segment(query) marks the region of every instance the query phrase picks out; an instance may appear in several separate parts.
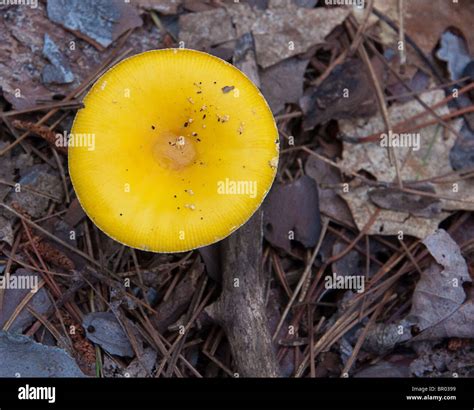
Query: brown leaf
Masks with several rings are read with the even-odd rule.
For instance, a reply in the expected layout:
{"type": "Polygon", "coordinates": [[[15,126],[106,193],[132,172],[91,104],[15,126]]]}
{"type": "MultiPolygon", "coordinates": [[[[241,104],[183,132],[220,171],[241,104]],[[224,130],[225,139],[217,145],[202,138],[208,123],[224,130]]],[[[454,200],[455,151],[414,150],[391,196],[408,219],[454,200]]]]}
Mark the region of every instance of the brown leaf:
{"type": "Polygon", "coordinates": [[[305,52],[313,45],[322,43],[327,35],[337,26],[342,23],[350,12],[348,8],[325,8],[309,9],[302,7],[298,7],[291,1],[287,0],[271,1],[268,9],[264,10],[253,8],[248,4],[242,3],[227,3],[224,8],[182,15],[179,20],[180,30],[179,39],[185,42],[185,47],[206,49],[212,45],[218,44],[238,38],[247,33],[252,33],[254,37],[258,62],[261,67],[266,68],[285,59],[305,52]]]}
{"type": "MultiPolygon", "coordinates": [[[[71,32],[49,20],[46,15],[46,2],[38,2],[38,8],[24,7],[9,7],[0,14],[0,36],[4,41],[0,41],[0,87],[6,100],[11,103],[14,109],[23,109],[41,105],[50,100],[56,95],[65,95],[84,81],[114,50],[100,51],[89,43],[78,38],[71,32]],[[65,61],[71,66],[74,74],[74,82],[67,84],[52,84],[44,85],[41,81],[41,73],[47,62],[43,54],[45,32],[61,51],[65,61]]],[[[163,39],[159,31],[150,22],[145,26],[135,29],[124,45],[124,49],[130,47],[137,53],[159,47],[163,39]]],[[[82,0],[73,4],[82,4],[82,0]]]]}
{"type": "MultiPolygon", "coordinates": [[[[381,208],[402,212],[406,212],[413,216],[429,218],[440,213],[441,211],[441,202],[439,199],[418,194],[402,191],[397,188],[376,188],[368,191],[368,196],[373,203],[381,208]]],[[[412,189],[429,193],[436,193],[433,187],[429,185],[419,185],[414,187],[410,185],[410,189],[412,189]]]]}
{"type": "MultiPolygon", "coordinates": [[[[412,141],[412,147],[405,143],[391,146],[396,151],[400,167],[400,177],[405,181],[414,182],[447,174],[453,171],[449,161],[449,153],[455,142],[456,135],[437,125],[433,125],[414,132],[405,133],[412,141]]],[[[387,147],[381,145],[381,140],[365,143],[343,143],[343,158],[338,163],[345,172],[358,172],[363,170],[375,177],[378,182],[392,183],[396,178],[396,169],[389,156],[387,147]]],[[[434,213],[431,218],[416,217],[407,212],[382,209],[375,223],[370,226],[367,234],[397,235],[399,231],[418,238],[423,238],[434,232],[440,222],[448,216],[448,212],[434,213]]],[[[474,184],[473,179],[457,180],[456,191],[452,182],[438,182],[434,185],[436,193],[440,196],[454,199],[440,198],[442,209],[446,211],[463,209],[474,210],[474,184]]],[[[365,226],[377,207],[371,203],[368,193],[370,186],[365,185],[353,188],[341,195],[351,210],[358,228],[361,229],[365,226]]],[[[339,120],[340,134],[357,139],[372,135],[383,133],[385,128],[382,116],[378,114],[368,120],[339,120]]],[[[413,116],[426,111],[422,105],[414,99],[404,104],[396,103],[387,108],[392,125],[407,121],[413,116]]],[[[433,106],[444,98],[444,91],[435,90],[423,93],[419,96],[426,104],[433,106]]],[[[434,111],[439,115],[449,114],[449,108],[444,105],[434,111]]],[[[463,122],[459,120],[451,122],[451,126],[458,132],[463,122]]],[[[427,115],[412,121],[413,126],[426,121],[427,115]]],[[[394,142],[402,141],[398,133],[398,138],[394,142]]]]}
{"type": "Polygon", "coordinates": [[[262,71],[260,75],[262,92],[274,114],[281,112],[285,107],[285,103],[297,103],[303,92],[304,74],[309,60],[303,60],[295,57],[280,62],[262,71]]]}
{"type": "Polygon", "coordinates": [[[305,52],[314,45],[323,43],[325,38],[334,28],[342,23],[351,11],[346,8],[323,8],[309,9],[302,7],[298,7],[290,0],[269,1],[269,9],[262,11],[245,4],[226,6],[236,27],[238,36],[250,31],[254,36],[258,62],[261,67],[265,68],[285,59],[305,52]]]}
{"type": "Polygon", "coordinates": [[[218,8],[197,13],[192,13],[184,14],[179,17],[179,25],[180,29],[179,36],[179,40],[184,42],[185,47],[205,50],[209,50],[212,45],[219,44],[235,39],[238,37],[229,15],[226,10],[222,8],[218,8]]]}
{"type": "Polygon", "coordinates": [[[292,240],[298,241],[306,247],[310,247],[315,246],[318,240],[321,226],[320,225],[319,203],[317,186],[313,179],[305,175],[298,179],[286,185],[280,184],[274,184],[264,204],[264,231],[265,237],[270,243],[291,253],[292,240]]]}
{"type": "MultiPolygon", "coordinates": [[[[426,54],[430,55],[440,38],[443,32],[449,28],[454,27],[461,31],[468,41],[469,50],[474,50],[474,33],[472,29],[472,16],[474,12],[474,3],[470,1],[461,2],[438,0],[412,0],[404,2],[405,6],[404,13],[405,19],[404,23],[405,33],[409,35],[426,54]]],[[[386,14],[394,21],[398,21],[398,0],[375,0],[374,6],[386,14]]],[[[382,37],[385,43],[390,42],[396,43],[398,40],[397,34],[383,22],[381,27],[384,31],[382,37]]]]}
{"type": "Polygon", "coordinates": [[[137,5],[139,9],[154,10],[162,14],[167,15],[172,15],[177,13],[179,7],[183,1],[181,0],[162,0],[158,1],[154,0],[134,0],[133,3],[137,5]]]}
{"type": "Polygon", "coordinates": [[[233,64],[243,72],[256,86],[260,88],[260,78],[257,65],[256,58],[254,42],[253,37],[250,33],[246,33],[236,41],[233,57],[233,64]]]}
{"type": "MultiPolygon", "coordinates": [[[[309,130],[320,124],[332,119],[352,118],[355,116],[370,116],[375,114],[376,110],[376,102],[369,77],[365,68],[360,60],[356,59],[349,59],[342,64],[335,67],[327,78],[319,86],[308,87],[300,101],[301,107],[305,116],[303,122],[303,126],[305,130],[309,130]]],[[[375,66],[379,67],[379,63],[375,66]]]]}
{"type": "Polygon", "coordinates": [[[469,275],[467,265],[462,255],[459,247],[445,230],[440,229],[423,241],[436,261],[424,272],[416,286],[413,298],[412,307],[409,317],[415,319],[417,328],[422,332],[416,339],[437,339],[447,337],[474,337],[474,305],[471,297],[466,301],[466,294],[463,288],[463,284],[472,281],[469,275]]]}
{"type": "Polygon", "coordinates": [[[307,175],[315,180],[318,184],[320,212],[338,221],[341,221],[347,225],[353,227],[355,226],[350,210],[344,200],[339,197],[335,188],[326,186],[339,184],[342,182],[340,173],[336,168],[321,160],[317,157],[313,155],[310,155],[305,165],[305,171],[307,175]]]}
{"type": "Polygon", "coordinates": [[[10,193],[6,200],[8,204],[16,203],[19,208],[27,212],[32,218],[41,218],[47,211],[51,198],[60,203],[63,196],[63,190],[60,177],[54,173],[50,173],[49,165],[35,165],[28,170],[29,172],[18,181],[20,185],[20,191],[14,191],[10,193]],[[26,189],[25,187],[31,188],[26,189]]]}

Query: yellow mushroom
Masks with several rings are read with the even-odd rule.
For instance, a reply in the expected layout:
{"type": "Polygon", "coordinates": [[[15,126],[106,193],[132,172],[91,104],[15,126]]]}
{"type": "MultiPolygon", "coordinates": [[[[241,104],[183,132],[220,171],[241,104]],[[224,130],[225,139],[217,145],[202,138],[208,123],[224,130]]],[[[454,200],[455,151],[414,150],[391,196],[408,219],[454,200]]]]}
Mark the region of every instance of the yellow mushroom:
{"type": "Polygon", "coordinates": [[[84,99],[84,108],[78,111],[72,128],[69,149],[69,173],[78,198],[86,213],[101,230],[117,241],[135,248],[157,252],[180,252],[204,246],[223,239],[248,220],[261,204],[275,177],[278,158],[278,133],[273,116],[264,98],[252,82],[240,71],[229,63],[205,53],[186,49],[167,49],[145,52],[124,60],[106,72],[96,83],[84,99]]]}

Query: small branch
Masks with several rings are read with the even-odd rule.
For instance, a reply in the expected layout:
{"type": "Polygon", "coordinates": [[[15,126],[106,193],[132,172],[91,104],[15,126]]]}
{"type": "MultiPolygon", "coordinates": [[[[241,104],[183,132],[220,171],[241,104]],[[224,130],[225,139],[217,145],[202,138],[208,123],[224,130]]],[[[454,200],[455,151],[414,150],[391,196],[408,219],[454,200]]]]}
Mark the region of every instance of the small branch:
{"type": "Polygon", "coordinates": [[[262,254],[262,213],[260,209],[247,223],[222,243],[223,261],[222,293],[218,300],[206,309],[207,313],[223,327],[230,344],[237,371],[240,377],[279,377],[280,373],[268,327],[264,295],[265,283],[261,268],[262,254]]]}

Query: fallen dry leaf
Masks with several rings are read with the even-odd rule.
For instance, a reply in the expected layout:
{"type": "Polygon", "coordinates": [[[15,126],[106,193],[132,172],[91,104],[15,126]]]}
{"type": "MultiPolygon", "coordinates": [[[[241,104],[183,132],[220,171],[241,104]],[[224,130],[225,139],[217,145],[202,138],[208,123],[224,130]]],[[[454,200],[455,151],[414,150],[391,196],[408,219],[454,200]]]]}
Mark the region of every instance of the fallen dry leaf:
{"type": "MultiPolygon", "coordinates": [[[[410,215],[428,218],[438,215],[441,211],[441,202],[439,199],[418,194],[402,191],[397,188],[376,188],[368,191],[368,195],[371,201],[380,208],[403,212],[408,212],[410,215]]],[[[435,193],[434,188],[428,184],[412,186],[409,187],[418,191],[431,193],[435,193]]]]}
{"type": "Polygon", "coordinates": [[[82,325],[86,332],[87,338],[96,344],[100,345],[103,349],[111,354],[120,356],[131,357],[135,356],[132,346],[126,334],[121,325],[117,320],[113,312],[92,312],[84,317],[82,325]]]}
{"type": "Polygon", "coordinates": [[[317,182],[318,186],[320,212],[335,220],[340,221],[351,227],[355,226],[350,210],[347,205],[346,202],[339,197],[335,188],[327,186],[341,184],[341,178],[340,173],[336,168],[321,160],[314,155],[310,155],[305,165],[305,170],[306,174],[317,182]]]}
{"type": "Polygon", "coordinates": [[[320,221],[318,191],[315,181],[306,175],[288,184],[274,184],[264,203],[264,234],[266,239],[273,245],[283,249],[291,253],[292,244],[293,240],[297,241],[306,247],[310,247],[315,246],[319,238],[320,228],[320,221]]]}
{"type": "Polygon", "coordinates": [[[437,324],[457,311],[466,298],[462,283],[471,282],[466,263],[458,246],[445,230],[441,229],[423,240],[423,242],[437,263],[431,263],[428,269],[423,272],[416,286],[413,296],[412,306],[409,317],[414,319],[418,330],[422,331],[437,324]]]}
{"type": "MultiPolygon", "coordinates": [[[[474,13],[474,3],[470,1],[420,0],[404,1],[405,6],[404,19],[405,31],[427,55],[430,55],[443,33],[449,28],[456,28],[462,32],[468,42],[469,49],[474,50],[474,33],[472,29],[472,13],[474,13]]],[[[382,12],[396,22],[399,20],[398,13],[398,0],[374,0],[374,7],[382,12]]],[[[382,31],[381,37],[385,44],[395,44],[398,40],[398,35],[384,23],[380,23],[382,31]]]]}
{"type": "Polygon", "coordinates": [[[256,60],[255,50],[253,37],[251,33],[247,33],[238,39],[235,45],[235,48],[233,52],[233,64],[245,74],[256,86],[260,88],[260,79],[259,72],[256,60]]]}
{"type": "Polygon", "coordinates": [[[99,49],[105,48],[109,46],[121,35],[128,30],[141,26],[143,22],[135,8],[128,2],[105,0],[98,2],[91,0],[82,0],[79,2],[73,2],[65,0],[48,0],[47,5],[48,18],[52,21],[62,26],[99,49]]]}
{"type": "Polygon", "coordinates": [[[156,0],[134,0],[133,3],[140,9],[149,10],[153,10],[165,15],[172,15],[177,13],[179,7],[182,3],[182,0],[161,0],[157,2],[156,0]]]}
{"type": "Polygon", "coordinates": [[[312,46],[323,43],[325,38],[333,29],[344,21],[351,10],[344,8],[324,8],[310,9],[296,6],[291,0],[275,0],[269,3],[268,9],[262,10],[243,3],[226,3],[225,7],[201,12],[182,15],[179,20],[180,30],[179,39],[184,42],[185,47],[205,49],[212,45],[219,44],[238,38],[247,33],[252,33],[254,37],[258,64],[264,68],[268,67],[290,57],[306,52],[312,46]]]}
{"type": "MultiPolygon", "coordinates": [[[[0,37],[5,40],[0,43],[0,87],[6,100],[16,109],[30,108],[51,100],[56,95],[65,95],[84,81],[102,62],[113,51],[111,47],[105,51],[100,51],[90,44],[64,28],[48,19],[46,11],[46,5],[42,2],[38,2],[38,7],[34,9],[30,7],[8,7],[0,13],[0,37]],[[74,75],[74,81],[67,84],[43,84],[41,77],[44,67],[48,65],[49,60],[43,56],[44,42],[44,37],[46,33],[57,46],[64,58],[62,69],[66,63],[71,67],[71,71],[74,75]]],[[[163,38],[151,21],[143,26],[135,29],[125,43],[124,48],[131,47],[135,53],[156,48],[162,44],[163,38]]],[[[80,7],[83,2],[73,2],[80,7]]],[[[84,7],[83,12],[87,13],[88,9],[84,7]]],[[[53,7],[50,1],[47,7],[53,7]]]]}
{"type": "MultiPolygon", "coordinates": [[[[367,234],[372,235],[398,235],[400,230],[405,235],[410,235],[419,238],[425,237],[436,230],[440,222],[450,215],[446,212],[442,212],[430,218],[417,217],[405,212],[401,212],[389,210],[381,210],[375,222],[367,229],[367,234]]],[[[352,188],[350,192],[341,194],[341,197],[345,199],[350,209],[358,228],[362,230],[378,207],[372,204],[368,195],[368,188],[363,187],[352,188]]]]}
{"type": "MultiPolygon", "coordinates": [[[[46,290],[42,287],[34,295],[30,295],[31,289],[4,289],[3,302],[0,311],[0,328],[4,328],[5,324],[10,320],[15,311],[25,298],[32,296],[16,317],[10,324],[8,330],[13,333],[23,333],[37,318],[28,311],[28,307],[32,308],[38,315],[45,315],[52,305],[46,290]]],[[[40,279],[37,273],[31,272],[24,269],[18,269],[9,277],[36,277],[39,283],[40,279]]]]}
{"type": "Polygon", "coordinates": [[[445,230],[440,229],[426,238],[423,242],[435,260],[423,273],[414,291],[412,306],[409,316],[410,320],[414,319],[417,329],[422,332],[415,338],[416,340],[437,339],[448,337],[474,338],[474,305],[471,297],[467,299],[463,284],[472,282],[465,259],[462,255],[459,247],[445,230]]]}
{"type": "Polygon", "coordinates": [[[179,18],[179,25],[180,29],[179,36],[179,40],[184,42],[184,47],[208,51],[212,45],[221,44],[234,39],[238,38],[230,16],[224,8],[219,8],[195,13],[182,14],[179,18]]]}
{"type": "Polygon", "coordinates": [[[450,164],[454,170],[459,170],[472,167],[474,166],[474,132],[470,130],[467,125],[463,125],[463,126],[460,132],[461,138],[457,138],[456,142],[450,152],[450,164]]]}
{"type": "Polygon", "coordinates": [[[65,350],[55,347],[47,346],[36,342],[32,339],[22,335],[12,334],[8,332],[0,331],[0,360],[2,364],[0,367],[0,377],[83,377],[85,376],[79,368],[74,360],[65,350]]]}
{"type": "Polygon", "coordinates": [[[302,95],[303,91],[304,74],[309,60],[301,59],[295,57],[280,62],[266,69],[262,70],[260,75],[261,81],[261,90],[274,114],[281,112],[285,107],[285,103],[297,103],[302,95]]]}
{"type": "Polygon", "coordinates": [[[15,190],[10,193],[6,200],[7,204],[11,205],[15,202],[22,210],[27,211],[30,216],[34,218],[40,218],[45,215],[52,198],[57,202],[61,202],[63,195],[63,190],[60,177],[56,174],[50,171],[48,165],[44,164],[40,165],[35,165],[29,169],[28,173],[17,182],[20,184],[20,191],[15,190]]]}
{"type": "Polygon", "coordinates": [[[440,47],[436,54],[438,58],[446,62],[448,66],[448,70],[450,74],[450,78],[454,80],[462,78],[463,71],[471,60],[470,56],[465,43],[461,37],[447,30],[441,37],[440,47]]]}
{"type": "Polygon", "coordinates": [[[362,370],[358,371],[354,376],[356,378],[404,378],[409,377],[409,369],[407,365],[402,363],[396,363],[394,364],[386,361],[382,361],[367,367],[362,370]]]}
{"type": "MultiPolygon", "coordinates": [[[[395,147],[400,167],[401,180],[414,182],[453,172],[449,159],[449,153],[455,142],[456,137],[452,132],[444,131],[440,126],[434,125],[409,134],[414,142],[419,134],[419,145],[415,144],[414,149],[408,146],[395,147]]],[[[343,158],[338,164],[348,173],[364,170],[381,182],[392,183],[396,177],[396,171],[389,158],[387,149],[378,142],[364,143],[343,142],[343,158]]],[[[383,209],[376,221],[368,230],[368,234],[397,235],[399,231],[422,239],[435,231],[439,223],[449,215],[446,211],[435,214],[430,218],[417,217],[409,212],[401,212],[383,209]]],[[[452,182],[439,183],[433,184],[437,195],[455,199],[451,200],[440,198],[443,211],[458,210],[474,210],[474,182],[470,180],[461,180],[454,187],[452,182]]],[[[359,229],[364,227],[376,209],[368,196],[369,186],[361,185],[341,194],[349,206],[359,229]]],[[[340,120],[339,124],[341,133],[356,140],[371,135],[384,132],[385,126],[382,118],[379,114],[367,120],[340,120]]],[[[388,109],[391,122],[394,126],[425,110],[417,101],[413,100],[403,104],[394,104],[388,109]]],[[[435,90],[420,95],[423,101],[431,106],[444,98],[443,91],[435,90]]],[[[427,115],[410,123],[410,127],[426,121],[431,117],[427,115]]],[[[445,105],[435,110],[440,115],[448,114],[449,110],[445,105]]],[[[463,121],[457,120],[450,124],[458,132],[463,121]]]]}
{"type": "Polygon", "coordinates": [[[43,83],[47,84],[52,83],[60,84],[71,83],[74,79],[74,75],[68,62],[61,52],[57,45],[48,34],[44,34],[43,56],[51,63],[44,67],[41,75],[43,83]]]}
{"type": "Polygon", "coordinates": [[[372,352],[383,353],[393,348],[396,344],[409,341],[436,340],[448,337],[470,338],[474,337],[474,306],[471,295],[467,299],[463,284],[472,282],[469,275],[467,265],[458,245],[445,230],[440,229],[425,238],[423,242],[435,260],[428,268],[423,271],[413,293],[412,307],[408,315],[400,321],[393,323],[378,323],[370,329],[364,344],[364,349],[372,352]]]}
{"type": "MultiPolygon", "coordinates": [[[[376,112],[376,102],[375,97],[367,71],[362,62],[357,59],[349,59],[345,62],[335,67],[327,78],[318,86],[313,86],[308,88],[300,100],[300,105],[305,116],[303,120],[303,126],[305,130],[313,129],[316,125],[335,119],[352,118],[359,116],[365,117],[374,115],[376,112]]],[[[376,60],[374,64],[378,69],[377,71],[380,77],[382,74],[382,68],[376,60]]]]}

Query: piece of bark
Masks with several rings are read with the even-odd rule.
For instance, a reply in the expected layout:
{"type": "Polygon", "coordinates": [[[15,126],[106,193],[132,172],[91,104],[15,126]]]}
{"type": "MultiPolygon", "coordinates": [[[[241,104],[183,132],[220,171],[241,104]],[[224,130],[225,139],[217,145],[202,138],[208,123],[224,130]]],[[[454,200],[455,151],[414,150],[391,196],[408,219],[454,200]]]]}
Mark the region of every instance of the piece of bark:
{"type": "Polygon", "coordinates": [[[255,214],[245,225],[224,241],[222,245],[223,259],[222,293],[218,300],[206,309],[208,314],[223,327],[230,344],[235,365],[240,377],[280,377],[280,370],[275,355],[268,326],[264,297],[265,281],[261,268],[262,252],[262,211],[258,210],[255,214]]]}

